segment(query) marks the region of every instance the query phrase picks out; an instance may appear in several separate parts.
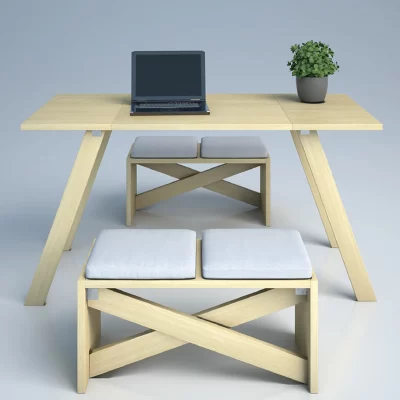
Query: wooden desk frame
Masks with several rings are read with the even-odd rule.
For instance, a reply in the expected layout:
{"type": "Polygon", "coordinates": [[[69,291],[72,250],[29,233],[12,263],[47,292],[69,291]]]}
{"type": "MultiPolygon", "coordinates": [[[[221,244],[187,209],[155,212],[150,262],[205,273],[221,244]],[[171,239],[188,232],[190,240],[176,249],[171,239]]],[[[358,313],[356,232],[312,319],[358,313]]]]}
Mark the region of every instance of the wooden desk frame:
{"type": "Polygon", "coordinates": [[[77,349],[77,393],[85,393],[90,378],[190,343],[306,384],[311,393],[318,393],[318,282],[314,273],[311,279],[293,280],[219,280],[203,279],[201,273],[201,240],[197,240],[197,270],[195,279],[179,280],[91,280],[85,278],[86,265],[78,281],[78,301],[77,324],[78,330],[77,349]],[[123,288],[263,288],[258,291],[192,315],[186,314],[119,290],[123,288]],[[284,309],[295,305],[295,341],[298,351],[293,352],[235,331],[231,328],[284,309]],[[111,344],[100,346],[102,312],[145,326],[150,330],[111,344]],[[87,289],[97,289],[97,299],[88,299],[87,289]],[[299,294],[295,291],[299,288],[305,289],[306,294],[299,294]]]}
{"type": "Polygon", "coordinates": [[[181,118],[165,117],[154,120],[147,117],[129,117],[128,95],[59,95],[22,124],[22,130],[78,130],[87,129],[66,187],[25,302],[26,305],[44,305],[54,276],[63,252],[70,249],[112,130],[159,130],[290,130],[295,145],[323,223],[331,246],[339,249],[356,297],[358,301],[377,301],[361,256],[351,227],[316,129],[337,130],[381,130],[383,125],[345,95],[328,95],[326,103],[321,105],[308,105],[298,102],[297,97],[292,95],[244,95],[210,95],[207,100],[211,109],[211,116],[196,116],[181,118]],[[101,134],[95,137],[90,129],[102,129],[101,134]],[[300,129],[308,130],[310,134],[302,134],[300,129]],[[98,99],[98,104],[92,99],[98,99]],[[72,120],[75,114],[76,120],[72,120]]]}

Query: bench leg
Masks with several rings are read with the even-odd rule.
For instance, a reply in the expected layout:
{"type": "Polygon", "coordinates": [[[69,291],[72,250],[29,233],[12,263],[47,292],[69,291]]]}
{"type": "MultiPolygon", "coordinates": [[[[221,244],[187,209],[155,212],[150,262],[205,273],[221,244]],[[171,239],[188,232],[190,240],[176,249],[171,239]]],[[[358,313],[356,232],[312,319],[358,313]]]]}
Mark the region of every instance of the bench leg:
{"type": "Polygon", "coordinates": [[[295,341],[300,354],[308,360],[308,384],[310,393],[318,393],[318,283],[314,276],[307,296],[307,301],[295,305],[295,341]]]}
{"type": "Polygon", "coordinates": [[[307,358],[307,348],[306,343],[309,332],[308,331],[309,311],[309,306],[308,301],[295,305],[295,340],[297,348],[299,352],[303,357],[307,358]]]}
{"type": "Polygon", "coordinates": [[[311,283],[308,299],[309,311],[309,326],[308,349],[308,384],[310,393],[318,393],[318,282],[314,276],[311,283]]]}
{"type": "Polygon", "coordinates": [[[84,284],[84,280],[78,280],[78,297],[77,302],[78,306],[77,311],[77,393],[85,393],[87,388],[90,374],[90,355],[91,351],[100,346],[101,330],[101,312],[97,310],[88,307],[86,295],[86,289],[84,284]]]}
{"type": "Polygon", "coordinates": [[[136,208],[137,181],[137,164],[130,163],[130,158],[128,155],[127,164],[127,171],[126,194],[126,224],[128,227],[132,226],[136,208]]]}
{"type": "Polygon", "coordinates": [[[270,158],[267,158],[265,165],[260,165],[260,187],[261,203],[261,207],[264,217],[263,222],[266,226],[270,226],[271,222],[270,219],[271,217],[270,212],[271,205],[270,182],[271,177],[270,170],[270,158]]]}

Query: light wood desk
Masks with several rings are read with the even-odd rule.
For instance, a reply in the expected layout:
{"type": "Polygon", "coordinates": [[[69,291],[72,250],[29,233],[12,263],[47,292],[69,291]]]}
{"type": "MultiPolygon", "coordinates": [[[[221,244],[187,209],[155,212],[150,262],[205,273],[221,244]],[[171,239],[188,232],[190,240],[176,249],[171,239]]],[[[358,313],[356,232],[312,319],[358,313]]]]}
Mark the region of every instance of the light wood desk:
{"type": "Polygon", "coordinates": [[[361,301],[377,301],[328,163],[316,130],[382,130],[382,124],[346,95],[328,95],[325,103],[312,105],[299,102],[296,95],[284,94],[220,94],[208,95],[207,102],[211,110],[211,116],[130,116],[130,96],[123,94],[93,94],[79,95],[67,94],[56,96],[20,125],[22,130],[70,130],[86,131],[61,201],[25,302],[26,305],[44,305],[54,276],[63,252],[70,249],[112,130],[239,130],[244,131],[281,130],[290,131],[331,245],[339,248],[357,299],[361,301]],[[91,131],[100,131],[99,135],[91,131]]]}

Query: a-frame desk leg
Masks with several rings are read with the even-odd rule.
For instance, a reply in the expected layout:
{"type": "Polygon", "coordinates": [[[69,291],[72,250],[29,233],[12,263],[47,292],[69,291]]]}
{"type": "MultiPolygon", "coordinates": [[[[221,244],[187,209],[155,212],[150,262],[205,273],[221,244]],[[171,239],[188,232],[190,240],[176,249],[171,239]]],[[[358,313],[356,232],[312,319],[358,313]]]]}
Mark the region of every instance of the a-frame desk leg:
{"type": "Polygon", "coordinates": [[[303,168],[305,172],[323,223],[332,247],[338,247],[339,249],[355,294],[358,301],[377,301],[362,259],[350,224],[348,219],[326,157],[324,152],[317,131],[312,131],[308,134],[303,134],[299,131],[292,131],[292,137],[299,155],[303,168]]]}
{"type": "Polygon", "coordinates": [[[25,301],[25,305],[34,306],[41,306],[45,304],[48,293],[57,268],[64,250],[70,248],[74,236],[78,226],[104,153],[112,131],[102,131],[99,136],[94,136],[91,131],[87,131],[84,135],[79,151],[62,198],[46,243],[41,258],[25,301]]]}

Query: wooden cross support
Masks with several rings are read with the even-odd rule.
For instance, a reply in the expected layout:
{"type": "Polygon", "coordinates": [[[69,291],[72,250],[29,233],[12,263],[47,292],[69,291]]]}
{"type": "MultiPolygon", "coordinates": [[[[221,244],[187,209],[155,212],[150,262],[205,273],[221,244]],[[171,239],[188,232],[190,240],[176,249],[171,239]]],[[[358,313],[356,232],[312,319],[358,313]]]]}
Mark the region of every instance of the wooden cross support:
{"type": "Polygon", "coordinates": [[[263,213],[263,222],[266,226],[270,226],[270,158],[252,159],[210,159],[198,157],[191,159],[136,159],[131,157],[129,152],[127,159],[127,190],[126,213],[126,225],[131,227],[136,210],[148,207],[161,201],[201,187],[206,189],[238,200],[262,209],[263,213]],[[137,195],[137,165],[165,174],[178,180],[163,186],[141,193],[137,195]],[[260,193],[226,181],[224,179],[260,166],[260,193]],[[182,165],[182,163],[223,164],[202,172],[182,165]]]}
{"type": "MultiPolygon", "coordinates": [[[[318,324],[317,320],[318,294],[318,286],[316,278],[301,281],[307,288],[304,294],[298,294],[294,288],[266,288],[193,315],[186,314],[116,289],[103,288],[97,289],[97,300],[87,300],[86,291],[88,286],[95,287],[96,281],[87,280],[82,276],[78,283],[78,393],[84,393],[90,378],[184,345],[190,343],[309,385],[310,393],[317,393],[317,368],[318,324]],[[290,351],[235,331],[231,328],[291,306],[296,306],[295,340],[298,347],[298,352],[290,351]],[[101,311],[146,327],[150,330],[110,345],[100,347],[100,319],[101,311]]],[[[271,281],[271,286],[291,285],[296,281],[271,281]]],[[[126,287],[131,282],[133,286],[140,287],[140,281],[127,281],[126,287]]],[[[170,281],[163,281],[166,288],[170,281]]],[[[106,281],[100,281],[100,288],[106,281]]],[[[195,280],[186,280],[180,282],[190,282],[195,280]]],[[[146,287],[145,280],[141,287],[146,287]]]]}

